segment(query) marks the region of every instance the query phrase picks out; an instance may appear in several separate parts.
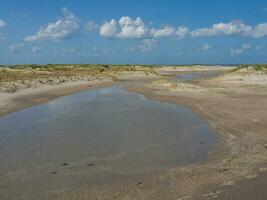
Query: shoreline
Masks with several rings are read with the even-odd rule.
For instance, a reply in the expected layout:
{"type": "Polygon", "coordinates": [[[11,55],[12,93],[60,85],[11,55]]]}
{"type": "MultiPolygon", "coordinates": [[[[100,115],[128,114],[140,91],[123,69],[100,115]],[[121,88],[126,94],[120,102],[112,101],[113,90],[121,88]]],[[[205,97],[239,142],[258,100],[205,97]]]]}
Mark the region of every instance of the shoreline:
{"type": "MultiPolygon", "coordinates": [[[[267,193],[262,187],[262,183],[267,184],[266,178],[267,166],[267,159],[266,146],[267,139],[265,133],[266,127],[264,122],[266,118],[266,112],[259,112],[259,107],[255,106],[258,103],[262,105],[261,109],[267,108],[267,104],[263,102],[266,95],[266,88],[260,87],[255,87],[251,88],[241,84],[232,85],[234,84],[217,83],[217,79],[223,79],[220,77],[216,78],[203,78],[187,82],[183,81],[175,84],[162,81],[138,87],[127,87],[129,91],[140,93],[151,99],[175,104],[186,107],[206,121],[219,137],[219,143],[215,150],[205,162],[182,168],[178,167],[170,170],[169,178],[174,184],[174,190],[184,195],[180,199],[204,199],[211,198],[226,199],[241,196],[249,189],[251,180],[253,180],[258,195],[262,197],[266,197],[267,193]],[[248,122],[249,115],[253,115],[255,118],[248,122]],[[260,122],[261,126],[255,128],[255,123],[260,122]],[[239,186],[240,183],[243,187],[238,190],[234,188],[239,186]],[[227,191],[232,191],[230,196],[227,191]],[[242,111],[248,109],[247,113],[242,111]],[[193,178],[195,181],[187,180],[193,178]],[[237,91],[241,88],[241,93],[237,91]],[[243,132],[248,130],[248,134],[243,132]],[[258,134],[256,138],[254,132],[258,134]],[[184,189],[179,186],[183,185],[184,189]],[[194,191],[191,193],[187,190],[194,191]]],[[[254,199],[255,193],[247,194],[246,199],[254,199]]]]}
{"type": "MultiPolygon", "coordinates": [[[[266,196],[267,194],[261,184],[267,184],[267,160],[267,136],[263,134],[266,129],[266,113],[258,109],[263,109],[267,108],[267,104],[264,100],[267,95],[266,88],[245,86],[241,84],[226,83],[221,77],[217,78],[208,78],[204,77],[191,81],[180,81],[174,84],[169,82],[168,78],[160,76],[155,79],[145,79],[141,82],[137,80],[133,80],[136,84],[124,86],[126,90],[142,94],[148,98],[153,100],[171,103],[186,107],[206,121],[219,137],[219,142],[214,152],[212,152],[206,161],[183,167],[172,168],[164,177],[169,182],[170,192],[179,196],[178,200],[195,199],[207,199],[211,198],[224,199],[229,199],[229,194],[231,198],[241,196],[250,188],[250,183],[252,180],[258,195],[266,196]],[[257,106],[258,102],[262,106],[257,106]]],[[[109,86],[120,83],[122,80],[103,80],[101,81],[81,81],[69,83],[65,83],[54,86],[47,86],[35,89],[29,88],[5,96],[1,96],[0,103],[0,117],[9,113],[47,102],[57,98],[90,89],[109,86]]],[[[251,200],[251,194],[247,194],[247,198],[251,200]]]]}
{"type": "Polygon", "coordinates": [[[88,82],[82,81],[80,82],[73,82],[65,83],[58,85],[47,85],[42,87],[34,88],[22,89],[21,91],[13,93],[5,93],[1,94],[0,103],[0,117],[4,116],[10,113],[14,112],[34,106],[48,102],[61,97],[69,95],[86,90],[95,88],[99,87],[103,87],[114,84],[116,83],[112,81],[104,81],[94,82],[96,81],[88,82]]]}

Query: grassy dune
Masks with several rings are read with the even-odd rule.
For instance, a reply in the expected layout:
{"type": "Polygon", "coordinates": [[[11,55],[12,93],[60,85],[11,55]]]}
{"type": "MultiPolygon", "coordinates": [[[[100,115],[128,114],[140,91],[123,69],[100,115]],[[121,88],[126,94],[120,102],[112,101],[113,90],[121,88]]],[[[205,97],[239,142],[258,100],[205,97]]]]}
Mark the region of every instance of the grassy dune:
{"type": "Polygon", "coordinates": [[[263,72],[267,73],[267,64],[263,64],[259,65],[242,65],[232,70],[230,73],[235,72],[263,72]]]}
{"type": "Polygon", "coordinates": [[[0,89],[4,89],[10,92],[14,92],[20,88],[26,88],[35,87],[41,84],[58,84],[64,82],[89,81],[109,79],[114,81],[118,80],[123,76],[138,76],[139,78],[143,76],[156,75],[156,73],[152,66],[141,66],[119,65],[55,65],[50,64],[46,65],[24,65],[4,66],[0,66],[0,89]]]}

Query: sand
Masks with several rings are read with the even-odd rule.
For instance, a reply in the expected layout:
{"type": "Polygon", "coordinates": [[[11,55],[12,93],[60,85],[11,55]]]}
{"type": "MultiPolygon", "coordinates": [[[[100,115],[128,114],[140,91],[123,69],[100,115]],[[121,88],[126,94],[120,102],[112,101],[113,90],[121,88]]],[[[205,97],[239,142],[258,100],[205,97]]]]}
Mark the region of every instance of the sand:
{"type": "MultiPolygon", "coordinates": [[[[167,102],[185,106],[189,108],[195,113],[208,122],[220,137],[220,142],[216,149],[205,162],[183,167],[173,167],[163,176],[158,180],[138,183],[130,188],[126,188],[118,186],[110,190],[106,186],[97,188],[94,195],[99,199],[177,199],[181,200],[192,199],[252,199],[254,200],[267,198],[267,191],[265,186],[267,185],[267,127],[267,86],[266,75],[261,74],[252,73],[248,75],[239,74],[223,75],[219,77],[198,79],[187,82],[179,81],[171,81],[169,77],[161,76],[161,80],[145,82],[136,81],[133,85],[128,85],[128,90],[144,94],[147,97],[155,100],[167,102]],[[164,191],[161,189],[164,184],[164,191]]],[[[45,102],[63,95],[69,94],[93,87],[115,83],[107,81],[94,83],[82,82],[58,86],[48,86],[48,88],[24,89],[22,91],[13,93],[1,93],[0,98],[0,115],[37,104],[45,102]]],[[[80,196],[76,193],[54,194],[50,199],[88,199],[88,192],[81,182],[80,196]]],[[[171,68],[158,73],[165,75],[167,70],[168,75],[182,72],[175,69],[173,72],[171,68]]],[[[190,73],[190,68],[186,70],[190,73]]]]}
{"type": "MultiPolygon", "coordinates": [[[[267,157],[267,136],[266,132],[267,128],[267,81],[254,82],[251,86],[251,78],[247,81],[243,79],[238,81],[236,78],[234,82],[228,76],[235,76],[227,74],[214,78],[206,78],[190,82],[178,82],[174,83],[167,80],[157,81],[142,87],[135,87],[129,88],[129,90],[143,93],[149,97],[161,101],[173,103],[186,106],[204,119],[208,121],[210,125],[221,137],[221,141],[215,153],[211,155],[208,161],[200,165],[195,165],[183,168],[175,168],[171,170],[168,177],[171,184],[172,192],[180,194],[180,199],[263,199],[267,197],[266,187],[267,183],[266,177],[267,157]]],[[[257,75],[251,73],[250,77],[257,80],[257,75]]],[[[243,76],[239,74],[237,76],[243,76]]]]}
{"type": "Polygon", "coordinates": [[[12,112],[49,101],[59,97],[75,93],[84,90],[96,87],[101,87],[109,85],[114,84],[121,81],[133,81],[152,80],[160,78],[157,74],[140,71],[129,72],[127,71],[123,71],[121,72],[113,72],[99,76],[95,76],[89,75],[80,77],[68,75],[69,76],[62,75],[51,78],[49,77],[38,77],[31,80],[20,80],[5,82],[1,85],[0,83],[0,116],[4,115],[8,113],[12,112]]]}

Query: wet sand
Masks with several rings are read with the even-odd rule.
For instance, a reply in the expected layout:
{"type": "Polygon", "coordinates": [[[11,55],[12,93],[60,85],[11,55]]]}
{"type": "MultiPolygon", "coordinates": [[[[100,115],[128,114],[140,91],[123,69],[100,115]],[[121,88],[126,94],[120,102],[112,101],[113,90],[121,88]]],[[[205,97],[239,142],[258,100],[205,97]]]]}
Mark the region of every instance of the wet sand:
{"type": "Polygon", "coordinates": [[[186,106],[204,119],[208,121],[210,125],[220,136],[220,143],[215,154],[212,154],[207,162],[201,165],[194,165],[184,168],[173,168],[170,172],[169,177],[173,190],[180,194],[180,199],[252,199],[250,200],[264,199],[267,197],[266,186],[267,182],[266,178],[267,164],[267,137],[266,133],[267,127],[267,87],[262,85],[250,85],[243,81],[229,82],[220,77],[216,78],[205,78],[188,82],[181,82],[174,84],[169,81],[161,81],[146,85],[142,87],[130,87],[129,90],[142,93],[148,97],[157,100],[186,106]]]}
{"type": "MultiPolygon", "coordinates": [[[[182,82],[176,85],[165,83],[149,83],[135,84],[127,89],[134,92],[142,93],[148,98],[154,99],[160,101],[186,106],[199,116],[208,122],[211,128],[217,133],[220,138],[220,142],[215,151],[211,154],[206,162],[202,163],[189,165],[185,167],[172,167],[165,173],[160,175],[160,179],[154,179],[152,175],[147,175],[147,179],[143,176],[141,182],[139,178],[129,176],[125,181],[129,180],[136,183],[125,186],[113,184],[112,188],[108,187],[113,183],[114,176],[108,177],[110,181],[104,182],[107,184],[100,185],[96,185],[96,189],[92,192],[81,179],[77,179],[77,192],[65,191],[51,195],[49,199],[89,199],[88,190],[99,199],[177,199],[181,200],[190,199],[249,199],[254,200],[267,198],[266,188],[267,182],[266,178],[267,168],[267,137],[266,132],[267,116],[267,91],[265,86],[253,85],[238,81],[234,82],[228,82],[223,79],[215,78],[205,78],[196,81],[182,82]]],[[[0,192],[8,189],[11,185],[0,185],[0,192]]],[[[34,199],[43,199],[36,196],[34,199]]]]}

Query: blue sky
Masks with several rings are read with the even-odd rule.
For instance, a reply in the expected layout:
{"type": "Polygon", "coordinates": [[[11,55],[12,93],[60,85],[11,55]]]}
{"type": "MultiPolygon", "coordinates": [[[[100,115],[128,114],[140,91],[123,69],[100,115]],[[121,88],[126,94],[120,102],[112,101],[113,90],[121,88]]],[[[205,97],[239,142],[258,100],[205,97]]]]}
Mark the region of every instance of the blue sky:
{"type": "Polygon", "coordinates": [[[100,0],[49,0],[43,1],[29,0],[25,1],[17,0],[0,0],[0,64],[44,63],[99,63],[164,64],[183,64],[204,63],[208,64],[217,63],[225,64],[240,63],[267,63],[267,0],[259,0],[255,1],[247,0],[204,0],[200,1],[192,0],[170,0],[166,1],[160,0],[112,0],[108,1],[100,0]]]}

